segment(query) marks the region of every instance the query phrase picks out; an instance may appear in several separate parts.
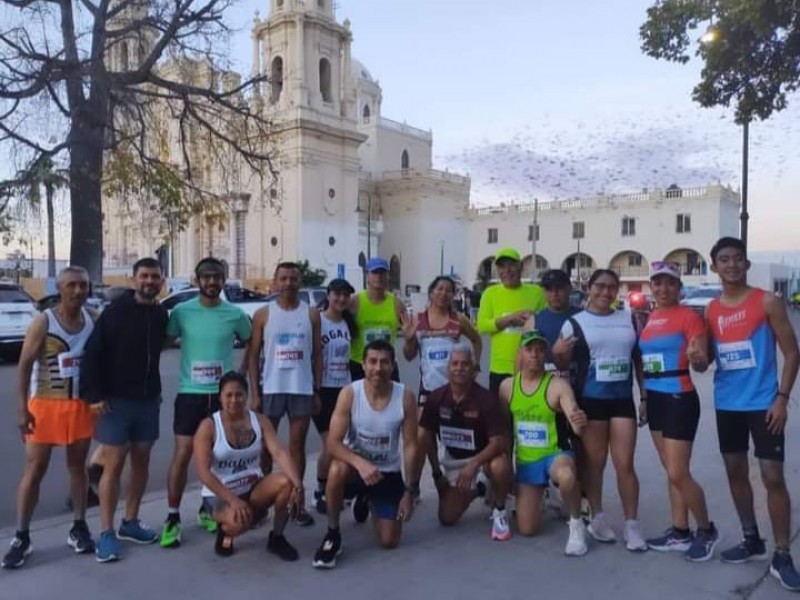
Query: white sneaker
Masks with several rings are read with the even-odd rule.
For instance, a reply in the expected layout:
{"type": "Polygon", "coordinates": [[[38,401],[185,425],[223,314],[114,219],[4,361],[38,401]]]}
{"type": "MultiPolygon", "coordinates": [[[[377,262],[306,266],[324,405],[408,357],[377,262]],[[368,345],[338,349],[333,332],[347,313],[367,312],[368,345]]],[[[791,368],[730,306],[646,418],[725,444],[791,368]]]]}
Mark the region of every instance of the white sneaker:
{"type": "Polygon", "coordinates": [[[491,518],[492,522],[491,535],[492,540],[499,541],[506,541],[511,538],[511,534],[505,510],[496,509],[493,509],[491,518]]]}
{"type": "Polygon", "coordinates": [[[597,541],[603,543],[612,543],[616,542],[616,535],[605,519],[604,513],[600,512],[593,516],[593,517],[587,528],[588,533],[597,541]]]}
{"type": "Polygon", "coordinates": [[[582,556],[586,554],[588,550],[586,536],[586,526],[581,518],[573,519],[571,517],[568,523],[569,529],[569,537],[565,549],[565,554],[569,556],[582,556]]]}
{"type": "Polygon", "coordinates": [[[626,548],[632,552],[644,552],[648,550],[648,546],[642,535],[640,525],[638,520],[625,520],[624,538],[626,542],[626,548]]]}

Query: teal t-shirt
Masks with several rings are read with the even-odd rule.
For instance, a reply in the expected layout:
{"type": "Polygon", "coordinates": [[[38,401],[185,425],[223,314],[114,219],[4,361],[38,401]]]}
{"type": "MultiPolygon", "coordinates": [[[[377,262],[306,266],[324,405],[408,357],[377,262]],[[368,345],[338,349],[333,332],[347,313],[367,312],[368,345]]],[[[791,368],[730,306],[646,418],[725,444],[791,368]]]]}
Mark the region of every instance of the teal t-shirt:
{"type": "Polygon", "coordinates": [[[170,314],[167,329],[168,336],[181,338],[181,356],[179,393],[211,394],[218,393],[218,383],[221,376],[232,368],[233,344],[236,337],[243,341],[250,340],[252,328],[249,317],[239,308],[226,301],[214,307],[207,307],[202,305],[199,297],[177,305],[170,314]]]}

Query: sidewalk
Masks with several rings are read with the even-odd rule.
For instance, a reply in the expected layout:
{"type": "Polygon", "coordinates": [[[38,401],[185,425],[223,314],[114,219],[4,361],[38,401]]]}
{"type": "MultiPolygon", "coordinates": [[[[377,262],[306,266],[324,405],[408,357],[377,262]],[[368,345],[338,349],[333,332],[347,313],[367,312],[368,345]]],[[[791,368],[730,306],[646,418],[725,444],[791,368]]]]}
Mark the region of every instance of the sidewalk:
{"type": "MultiPolygon", "coordinates": [[[[0,572],[0,597],[18,600],[73,600],[110,596],[117,600],[170,597],[214,600],[265,597],[375,599],[434,598],[438,600],[511,597],[523,594],[540,598],[740,598],[759,600],[790,597],[767,572],[768,562],[731,566],[715,561],[699,564],[688,563],[677,554],[630,554],[621,542],[610,546],[591,543],[588,555],[578,559],[562,555],[568,529],[551,510],[544,532],[535,538],[516,537],[505,543],[492,542],[489,537],[488,509],[477,500],[459,526],[442,528],[435,521],[436,496],[428,475],[423,479],[423,501],[406,528],[401,546],[392,552],[376,548],[369,524],[356,525],[348,511],[342,518],[344,553],[334,571],[320,571],[311,567],[311,559],[325,531],[325,518],[314,513],[317,523],[308,529],[289,524],[286,537],[298,548],[302,558],[297,563],[284,563],[264,550],[270,523],[237,539],[237,554],[224,560],[213,553],[214,537],[195,525],[194,516],[200,495],[196,486],[189,490],[184,501],[184,541],[180,549],[168,550],[122,542],[124,557],[118,563],[98,564],[92,556],[75,556],[65,543],[71,519],[63,517],[36,522],[31,530],[35,551],[21,570],[0,572]]],[[[725,538],[723,547],[736,542],[739,536],[719,458],[709,465],[705,440],[698,452],[697,477],[706,487],[712,512],[725,538]]],[[[665,488],[660,467],[655,471],[649,439],[641,436],[638,461],[642,483],[641,505],[645,532],[652,535],[666,525],[665,488]]],[[[141,517],[152,526],[160,526],[167,506],[164,493],[146,496],[141,517]]],[[[605,483],[609,517],[619,532],[621,517],[612,479],[605,483]]],[[[97,509],[90,510],[89,523],[95,537],[99,529],[97,509]]],[[[767,514],[757,491],[759,518],[767,514]]],[[[14,533],[8,529],[1,532],[3,545],[14,533]]],[[[796,558],[800,558],[800,543],[792,545],[796,558]]],[[[789,473],[790,482],[797,480],[795,469],[789,473]]],[[[769,532],[768,523],[761,521],[762,532],[769,532]]],[[[711,432],[706,422],[702,431],[711,432]]]]}

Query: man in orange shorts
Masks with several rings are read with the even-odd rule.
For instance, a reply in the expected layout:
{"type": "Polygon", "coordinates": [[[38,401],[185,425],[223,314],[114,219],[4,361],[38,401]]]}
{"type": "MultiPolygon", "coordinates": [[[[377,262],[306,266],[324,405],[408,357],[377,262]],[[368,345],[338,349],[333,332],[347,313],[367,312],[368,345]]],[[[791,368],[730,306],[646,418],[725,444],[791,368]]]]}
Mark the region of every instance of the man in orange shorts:
{"type": "Polygon", "coordinates": [[[59,273],[57,283],[60,301],[53,309],[48,309],[34,319],[26,333],[18,368],[19,427],[25,446],[26,462],[17,497],[17,531],[9,550],[2,560],[2,568],[17,568],[23,565],[32,548],[28,527],[39,496],[39,486],[49,465],[52,447],[65,446],[71,481],[71,496],[75,519],[66,542],[79,554],[94,552],[94,544],[85,520],[87,489],[86,460],[93,433],[95,418],[87,403],[77,398],[79,386],[79,364],[96,315],[84,307],[89,291],[89,275],[82,267],[68,266],[59,273]]]}

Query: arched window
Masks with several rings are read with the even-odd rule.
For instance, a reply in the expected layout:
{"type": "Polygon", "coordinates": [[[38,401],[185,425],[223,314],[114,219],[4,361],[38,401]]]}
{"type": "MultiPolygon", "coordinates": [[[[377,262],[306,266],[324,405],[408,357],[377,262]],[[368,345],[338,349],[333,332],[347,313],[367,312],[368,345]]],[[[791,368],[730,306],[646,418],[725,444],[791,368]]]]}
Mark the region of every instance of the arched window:
{"type": "Polygon", "coordinates": [[[128,46],[126,42],[122,42],[120,50],[120,65],[122,71],[128,71],[129,67],[129,61],[128,46]]]}
{"type": "Polygon", "coordinates": [[[327,58],[321,58],[319,64],[319,76],[320,92],[324,102],[332,102],[331,85],[331,64],[327,58]]]}
{"type": "Polygon", "coordinates": [[[363,122],[367,124],[370,123],[371,113],[370,109],[368,104],[365,104],[363,108],[362,114],[363,118],[363,122]]]}
{"type": "Polygon", "coordinates": [[[404,149],[401,156],[401,169],[405,170],[410,168],[410,159],[408,151],[404,149]]]}
{"type": "Polygon", "coordinates": [[[280,56],[276,56],[272,62],[270,75],[271,89],[270,101],[273,103],[277,103],[280,99],[283,85],[283,61],[280,56]]]}

